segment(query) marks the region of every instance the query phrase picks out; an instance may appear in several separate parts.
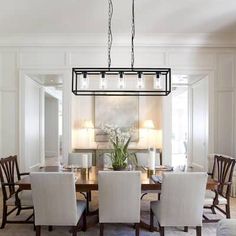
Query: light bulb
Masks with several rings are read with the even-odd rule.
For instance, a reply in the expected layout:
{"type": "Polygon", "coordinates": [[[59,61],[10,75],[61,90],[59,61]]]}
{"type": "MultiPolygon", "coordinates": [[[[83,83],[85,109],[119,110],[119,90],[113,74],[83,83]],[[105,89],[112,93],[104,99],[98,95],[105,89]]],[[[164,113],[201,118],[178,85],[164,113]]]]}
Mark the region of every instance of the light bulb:
{"type": "Polygon", "coordinates": [[[87,76],[87,75],[86,71],[85,74],[84,72],[82,77],[81,75],[81,89],[88,89],[89,85],[89,80],[87,76]]]}
{"type": "Polygon", "coordinates": [[[106,72],[102,72],[101,74],[100,81],[100,89],[106,89],[107,87],[107,79],[105,73],[106,72]]]}
{"type": "Polygon", "coordinates": [[[144,87],[144,83],[143,79],[142,74],[141,72],[138,72],[137,83],[137,88],[139,89],[143,89],[144,87]]]}
{"type": "Polygon", "coordinates": [[[154,88],[157,89],[161,89],[162,85],[161,87],[161,78],[159,73],[157,72],[155,76],[154,77],[154,81],[153,79],[154,84],[154,88]]]}
{"type": "Polygon", "coordinates": [[[120,72],[118,80],[118,88],[120,89],[124,89],[125,87],[125,81],[123,73],[124,72],[120,72]]]}

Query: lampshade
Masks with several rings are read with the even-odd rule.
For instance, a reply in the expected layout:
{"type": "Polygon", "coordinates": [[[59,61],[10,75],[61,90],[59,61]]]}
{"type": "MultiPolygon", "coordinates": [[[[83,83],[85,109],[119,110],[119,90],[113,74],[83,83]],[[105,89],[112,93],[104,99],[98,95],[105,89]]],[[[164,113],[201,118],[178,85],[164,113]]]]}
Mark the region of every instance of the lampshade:
{"type": "Polygon", "coordinates": [[[144,122],[144,126],[143,124],[144,128],[149,129],[154,129],[155,128],[154,124],[152,120],[145,120],[144,122]]]}
{"type": "Polygon", "coordinates": [[[94,127],[93,122],[90,120],[85,120],[83,123],[83,128],[89,129],[93,129],[94,127]]]}

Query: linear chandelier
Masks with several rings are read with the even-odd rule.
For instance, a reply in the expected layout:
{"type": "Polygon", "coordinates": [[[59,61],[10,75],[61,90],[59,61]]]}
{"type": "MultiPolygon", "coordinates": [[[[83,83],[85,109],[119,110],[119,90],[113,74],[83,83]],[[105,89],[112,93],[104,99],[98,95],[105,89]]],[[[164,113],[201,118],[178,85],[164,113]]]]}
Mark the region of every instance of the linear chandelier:
{"type": "Polygon", "coordinates": [[[108,18],[108,68],[72,68],[72,91],[75,95],[84,96],[167,96],[171,91],[171,68],[134,68],[134,63],[135,59],[134,54],[135,21],[134,14],[134,0],[132,0],[132,20],[131,53],[131,68],[111,68],[111,57],[112,39],[113,41],[111,26],[113,11],[113,5],[112,0],[108,0],[109,5],[108,18]]]}

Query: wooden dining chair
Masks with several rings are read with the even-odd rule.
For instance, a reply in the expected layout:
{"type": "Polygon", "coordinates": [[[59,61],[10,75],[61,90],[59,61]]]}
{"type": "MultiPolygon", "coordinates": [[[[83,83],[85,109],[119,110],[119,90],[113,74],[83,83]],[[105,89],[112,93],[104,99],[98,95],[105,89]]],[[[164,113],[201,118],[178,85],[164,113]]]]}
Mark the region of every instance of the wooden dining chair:
{"type": "Polygon", "coordinates": [[[136,232],[136,236],[140,235],[139,234],[140,214],[140,205],[141,183],[141,171],[99,171],[98,176],[99,202],[99,214],[100,232],[100,236],[103,236],[104,224],[111,223],[130,223],[135,224],[136,232]]]}
{"type": "Polygon", "coordinates": [[[68,172],[64,172],[59,173],[53,172],[35,172],[30,174],[31,185],[34,205],[35,216],[36,236],[40,236],[41,232],[41,226],[72,226],[72,232],[73,236],[76,236],[79,229],[79,225],[81,218],[83,221],[83,231],[86,231],[86,201],[76,201],[75,178],[74,173],[68,172]]]}
{"type": "MultiPolygon", "coordinates": [[[[226,215],[226,218],[230,218],[230,198],[232,181],[235,163],[236,161],[234,158],[228,156],[220,155],[214,155],[214,162],[211,173],[209,173],[212,177],[212,178],[218,182],[218,186],[217,187],[214,191],[210,190],[208,190],[207,189],[205,198],[204,207],[205,208],[211,209],[212,213],[216,214],[215,208],[221,212],[226,215]],[[219,206],[225,206],[225,210],[224,210],[219,206]]],[[[204,213],[204,222],[215,222],[220,220],[218,219],[209,219],[204,213]]]]}
{"type": "Polygon", "coordinates": [[[16,215],[20,215],[21,210],[26,210],[33,209],[32,194],[30,190],[26,190],[20,191],[15,183],[20,180],[22,176],[30,174],[28,173],[20,173],[17,160],[17,156],[8,156],[10,157],[0,159],[0,178],[2,190],[3,198],[3,212],[1,228],[5,227],[6,223],[33,223],[30,218],[33,218],[33,212],[25,221],[8,220],[8,216],[12,214],[13,212],[17,211],[16,215]]]}
{"type": "Polygon", "coordinates": [[[162,191],[160,201],[155,201],[151,202],[150,207],[150,231],[153,231],[154,219],[154,215],[157,220],[159,224],[160,232],[160,236],[164,236],[164,228],[166,227],[175,226],[184,227],[184,231],[188,231],[189,226],[196,227],[196,235],[201,236],[202,217],[205,192],[206,188],[207,178],[207,173],[189,173],[164,173],[162,180],[162,191]]]}

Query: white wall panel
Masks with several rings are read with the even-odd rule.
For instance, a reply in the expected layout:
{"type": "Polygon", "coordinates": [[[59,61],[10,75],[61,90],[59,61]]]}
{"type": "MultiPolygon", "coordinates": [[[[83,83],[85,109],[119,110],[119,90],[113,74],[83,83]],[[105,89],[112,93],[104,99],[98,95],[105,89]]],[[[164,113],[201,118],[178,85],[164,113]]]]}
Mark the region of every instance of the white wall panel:
{"type": "MultiPolygon", "coordinates": [[[[145,49],[147,50],[141,49],[143,50],[137,49],[135,52],[135,67],[164,67],[166,63],[165,59],[166,57],[166,53],[151,49],[145,49]]],[[[130,60],[130,57],[129,58],[130,60]]]]}
{"type": "Polygon", "coordinates": [[[57,51],[43,50],[41,51],[28,51],[20,52],[19,59],[19,66],[22,68],[33,68],[44,67],[48,68],[53,67],[65,67],[66,65],[66,53],[62,51],[57,51]]]}
{"type": "Polygon", "coordinates": [[[210,69],[214,68],[215,58],[214,54],[208,53],[202,53],[192,52],[179,51],[175,52],[170,52],[168,57],[169,65],[173,67],[190,68],[199,68],[205,69],[209,68],[210,69]]]}
{"type": "Polygon", "coordinates": [[[5,51],[7,52],[1,52],[0,55],[0,89],[8,89],[17,88],[18,83],[17,79],[16,62],[16,54],[17,53],[8,51],[10,52],[5,51]]]}
{"type": "Polygon", "coordinates": [[[235,122],[234,119],[234,96],[233,92],[229,91],[219,91],[217,94],[217,109],[218,107],[217,116],[218,120],[217,125],[217,145],[215,146],[216,152],[228,155],[233,156],[234,140],[234,133],[233,135],[235,122]]]}
{"type": "Polygon", "coordinates": [[[83,50],[72,52],[70,54],[70,63],[72,67],[107,67],[107,53],[106,49],[102,50],[97,49],[93,50],[89,49],[87,50],[83,50]]]}
{"type": "Polygon", "coordinates": [[[0,108],[2,108],[1,117],[1,136],[2,150],[1,154],[4,158],[4,156],[15,155],[18,153],[18,123],[17,103],[18,99],[17,98],[17,94],[14,92],[1,92],[1,97],[2,102],[0,108]]]}
{"type": "Polygon", "coordinates": [[[234,72],[235,68],[234,59],[234,55],[232,54],[220,54],[218,58],[218,76],[217,87],[222,89],[223,88],[228,88],[232,89],[232,88],[234,84],[234,72]]]}

